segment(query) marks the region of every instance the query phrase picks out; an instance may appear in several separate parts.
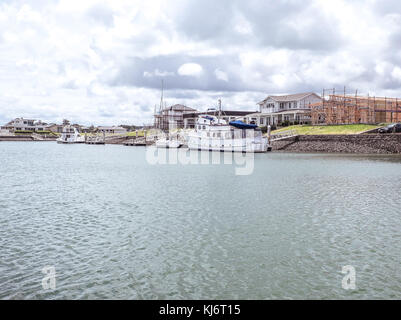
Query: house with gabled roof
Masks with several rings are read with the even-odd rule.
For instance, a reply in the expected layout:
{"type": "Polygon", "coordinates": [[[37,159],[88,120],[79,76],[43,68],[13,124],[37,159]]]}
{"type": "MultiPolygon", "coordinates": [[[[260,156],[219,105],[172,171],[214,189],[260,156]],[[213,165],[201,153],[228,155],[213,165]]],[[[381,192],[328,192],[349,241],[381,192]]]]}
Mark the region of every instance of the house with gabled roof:
{"type": "Polygon", "coordinates": [[[311,123],[310,111],[312,106],[322,102],[322,98],[318,95],[312,92],[305,93],[301,93],[286,95],[268,95],[265,99],[258,103],[260,112],[248,115],[246,120],[249,122],[253,122],[260,126],[275,125],[279,125],[282,123],[287,121],[291,123],[311,123]]]}

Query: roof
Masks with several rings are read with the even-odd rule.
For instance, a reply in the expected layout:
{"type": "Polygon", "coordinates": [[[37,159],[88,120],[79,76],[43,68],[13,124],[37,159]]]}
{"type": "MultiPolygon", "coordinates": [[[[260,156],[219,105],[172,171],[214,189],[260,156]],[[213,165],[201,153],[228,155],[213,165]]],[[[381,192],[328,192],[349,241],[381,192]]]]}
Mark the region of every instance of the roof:
{"type": "Polygon", "coordinates": [[[16,121],[19,120],[33,122],[37,121],[34,119],[27,119],[22,117],[20,118],[16,118],[8,122],[6,125],[10,125],[16,121]]]}
{"type": "Polygon", "coordinates": [[[257,104],[261,104],[268,100],[270,97],[273,101],[274,100],[277,102],[283,102],[296,101],[301,100],[311,95],[315,95],[320,98],[321,97],[312,92],[309,92],[305,93],[300,93],[288,95],[282,95],[276,96],[270,95],[260,102],[257,104]]]}
{"type": "Polygon", "coordinates": [[[196,109],[189,107],[186,106],[181,104],[176,104],[174,105],[173,105],[164,109],[165,110],[169,110],[186,111],[196,111],[196,109]]]}
{"type": "MultiPolygon", "coordinates": [[[[243,116],[256,112],[254,111],[248,111],[228,110],[223,110],[222,109],[221,114],[222,117],[227,116],[243,116]]],[[[218,114],[218,111],[210,110],[208,111],[198,111],[184,114],[183,117],[185,118],[189,118],[196,117],[201,114],[216,115],[218,114]]]]}
{"type": "Polygon", "coordinates": [[[288,114],[292,114],[297,113],[295,114],[304,113],[308,113],[311,111],[308,109],[292,109],[294,110],[278,111],[280,112],[264,113],[258,112],[246,115],[248,116],[246,117],[259,117],[277,115],[288,114]]]}
{"type": "Polygon", "coordinates": [[[63,125],[59,125],[54,123],[50,123],[50,124],[45,125],[45,127],[61,126],[63,125]]]}

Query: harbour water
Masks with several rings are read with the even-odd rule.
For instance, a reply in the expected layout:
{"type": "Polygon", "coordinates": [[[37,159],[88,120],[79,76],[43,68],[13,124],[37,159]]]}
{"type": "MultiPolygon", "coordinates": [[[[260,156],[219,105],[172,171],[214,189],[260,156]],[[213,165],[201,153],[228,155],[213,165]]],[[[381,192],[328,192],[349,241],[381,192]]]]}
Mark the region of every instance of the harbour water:
{"type": "Polygon", "coordinates": [[[368,299],[401,299],[401,156],[272,153],[255,155],[253,174],[241,176],[234,174],[235,164],[183,165],[151,165],[146,160],[144,147],[73,145],[60,145],[53,142],[1,142],[0,147],[0,299],[368,299]],[[342,286],[342,266],[354,266],[356,273],[356,289],[347,291],[342,286]],[[56,273],[56,289],[47,291],[42,286],[44,266],[54,266],[56,273]]]}

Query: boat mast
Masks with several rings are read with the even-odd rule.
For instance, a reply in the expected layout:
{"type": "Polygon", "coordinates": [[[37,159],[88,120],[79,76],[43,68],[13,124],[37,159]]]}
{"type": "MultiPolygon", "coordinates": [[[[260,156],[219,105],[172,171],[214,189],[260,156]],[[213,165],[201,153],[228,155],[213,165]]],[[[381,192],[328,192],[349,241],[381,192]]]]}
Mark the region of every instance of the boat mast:
{"type": "Polygon", "coordinates": [[[221,99],[218,100],[219,104],[219,108],[218,119],[218,123],[220,123],[221,111],[221,99]]]}
{"type": "Polygon", "coordinates": [[[164,81],[162,78],[161,83],[161,98],[159,108],[159,129],[163,130],[164,128],[164,124],[163,111],[163,97],[164,85],[164,81]]]}

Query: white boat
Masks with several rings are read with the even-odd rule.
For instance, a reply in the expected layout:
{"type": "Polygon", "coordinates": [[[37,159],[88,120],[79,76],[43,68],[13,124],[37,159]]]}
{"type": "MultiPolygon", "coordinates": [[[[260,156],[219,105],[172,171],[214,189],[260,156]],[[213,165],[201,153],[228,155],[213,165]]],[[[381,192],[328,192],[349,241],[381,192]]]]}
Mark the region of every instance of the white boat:
{"type": "Polygon", "coordinates": [[[267,137],[263,137],[261,130],[255,125],[251,124],[247,124],[241,121],[231,121],[228,125],[227,122],[219,117],[208,115],[200,115],[195,126],[195,130],[188,134],[188,148],[194,150],[220,151],[239,152],[248,152],[255,153],[266,152],[271,150],[267,137]]]}
{"type": "Polygon", "coordinates": [[[63,132],[62,132],[60,137],[56,140],[58,144],[59,143],[67,144],[78,143],[85,143],[85,137],[81,135],[75,127],[68,125],[63,127],[63,132]]]}
{"type": "Polygon", "coordinates": [[[165,138],[157,140],[155,144],[157,148],[180,148],[182,145],[183,144],[179,141],[175,139],[166,139],[165,138]]]}

